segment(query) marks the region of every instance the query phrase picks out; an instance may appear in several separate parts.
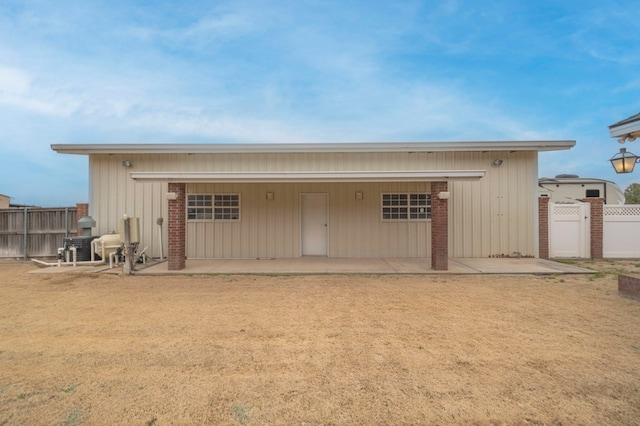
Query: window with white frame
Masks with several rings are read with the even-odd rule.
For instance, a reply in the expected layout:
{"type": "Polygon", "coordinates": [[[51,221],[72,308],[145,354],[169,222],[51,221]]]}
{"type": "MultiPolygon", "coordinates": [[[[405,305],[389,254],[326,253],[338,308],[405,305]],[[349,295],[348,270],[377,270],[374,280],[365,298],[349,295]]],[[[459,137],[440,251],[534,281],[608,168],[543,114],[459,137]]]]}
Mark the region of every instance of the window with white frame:
{"type": "Polygon", "coordinates": [[[187,194],[187,220],[194,221],[203,220],[226,221],[240,221],[240,194],[187,194]]]}
{"type": "Polygon", "coordinates": [[[214,220],[219,221],[240,221],[240,194],[214,194],[214,220]]]}
{"type": "Polygon", "coordinates": [[[187,194],[187,220],[195,221],[196,220],[211,220],[213,217],[213,198],[211,194],[187,194]]]}
{"type": "Polygon", "coordinates": [[[400,221],[423,220],[430,219],[431,215],[431,196],[427,193],[382,193],[382,220],[387,221],[400,221]]]}

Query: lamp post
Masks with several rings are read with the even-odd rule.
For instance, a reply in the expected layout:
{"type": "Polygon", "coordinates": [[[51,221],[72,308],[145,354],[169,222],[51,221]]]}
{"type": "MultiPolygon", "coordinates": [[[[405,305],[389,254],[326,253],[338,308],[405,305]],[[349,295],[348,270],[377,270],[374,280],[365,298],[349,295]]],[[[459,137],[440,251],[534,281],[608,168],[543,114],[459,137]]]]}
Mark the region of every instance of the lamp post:
{"type": "Polygon", "coordinates": [[[640,158],[634,154],[626,151],[626,148],[620,148],[620,152],[616,154],[609,160],[611,163],[616,173],[620,174],[623,173],[629,173],[633,172],[636,163],[640,163],[640,158]]]}

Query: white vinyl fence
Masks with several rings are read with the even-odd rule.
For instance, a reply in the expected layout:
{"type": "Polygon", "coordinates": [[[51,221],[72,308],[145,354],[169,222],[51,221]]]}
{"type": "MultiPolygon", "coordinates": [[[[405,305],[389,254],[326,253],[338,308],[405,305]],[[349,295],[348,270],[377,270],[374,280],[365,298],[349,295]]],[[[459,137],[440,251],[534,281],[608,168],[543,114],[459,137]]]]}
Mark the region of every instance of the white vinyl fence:
{"type": "MultiPolygon", "coordinates": [[[[554,258],[590,258],[590,233],[591,219],[589,203],[562,204],[549,203],[549,257],[554,258]]],[[[640,258],[640,205],[603,205],[603,258],[640,258]]]]}
{"type": "Polygon", "coordinates": [[[640,205],[605,205],[603,213],[603,258],[640,258],[640,205]]]}

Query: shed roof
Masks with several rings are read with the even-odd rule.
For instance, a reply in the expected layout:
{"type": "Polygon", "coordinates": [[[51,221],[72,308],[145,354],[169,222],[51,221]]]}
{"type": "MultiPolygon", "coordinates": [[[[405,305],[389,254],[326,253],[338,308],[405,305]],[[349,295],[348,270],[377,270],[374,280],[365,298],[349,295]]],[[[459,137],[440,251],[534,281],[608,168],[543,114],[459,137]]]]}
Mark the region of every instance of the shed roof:
{"type": "Polygon", "coordinates": [[[325,152],[329,153],[368,152],[373,153],[396,152],[451,152],[474,151],[544,151],[567,150],[573,147],[576,142],[572,140],[542,140],[540,141],[471,141],[449,142],[383,142],[361,143],[279,143],[245,144],[239,143],[209,144],[52,144],[51,149],[59,153],[87,155],[98,154],[179,154],[232,153],[318,153],[325,152]]]}

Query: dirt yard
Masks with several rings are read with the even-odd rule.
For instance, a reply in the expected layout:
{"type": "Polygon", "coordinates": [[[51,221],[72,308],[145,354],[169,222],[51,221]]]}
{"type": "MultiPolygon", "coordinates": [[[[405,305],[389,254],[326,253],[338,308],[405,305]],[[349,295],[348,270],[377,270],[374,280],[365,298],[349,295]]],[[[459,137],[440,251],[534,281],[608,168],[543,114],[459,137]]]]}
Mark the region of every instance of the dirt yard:
{"type": "Polygon", "coordinates": [[[21,263],[0,263],[0,425],[63,425],[276,424],[299,425],[356,424],[638,424],[640,417],[640,302],[617,296],[617,271],[640,272],[640,262],[580,263],[603,272],[593,275],[519,276],[345,276],[200,276],[126,277],[115,275],[28,274],[37,267],[21,263]]]}

